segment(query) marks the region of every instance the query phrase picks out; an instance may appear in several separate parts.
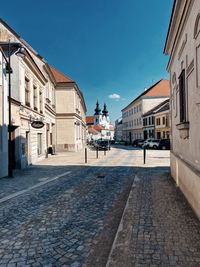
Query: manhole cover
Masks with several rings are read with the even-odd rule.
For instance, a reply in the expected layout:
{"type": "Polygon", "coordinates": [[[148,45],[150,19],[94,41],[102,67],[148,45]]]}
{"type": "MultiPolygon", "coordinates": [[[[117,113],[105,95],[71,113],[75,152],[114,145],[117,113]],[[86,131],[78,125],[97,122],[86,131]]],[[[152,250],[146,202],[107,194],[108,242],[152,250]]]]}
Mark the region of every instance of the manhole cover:
{"type": "Polygon", "coordinates": [[[97,178],[105,178],[105,175],[98,175],[97,178]]]}

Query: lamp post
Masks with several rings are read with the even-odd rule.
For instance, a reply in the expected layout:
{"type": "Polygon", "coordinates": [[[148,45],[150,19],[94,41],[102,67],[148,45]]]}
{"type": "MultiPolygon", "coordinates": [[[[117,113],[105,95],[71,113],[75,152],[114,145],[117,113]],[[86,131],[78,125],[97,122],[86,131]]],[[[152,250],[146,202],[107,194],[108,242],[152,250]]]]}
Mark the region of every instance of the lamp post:
{"type": "Polygon", "coordinates": [[[12,154],[11,156],[12,150],[11,131],[12,122],[11,121],[12,117],[11,110],[11,75],[13,71],[12,72],[11,63],[11,55],[15,53],[18,56],[22,58],[26,57],[25,56],[25,49],[20,43],[16,42],[12,42],[8,41],[10,42],[0,42],[0,46],[3,50],[7,57],[6,73],[8,73],[8,99],[9,113],[8,132],[8,175],[9,177],[13,177],[12,160],[12,154]]]}

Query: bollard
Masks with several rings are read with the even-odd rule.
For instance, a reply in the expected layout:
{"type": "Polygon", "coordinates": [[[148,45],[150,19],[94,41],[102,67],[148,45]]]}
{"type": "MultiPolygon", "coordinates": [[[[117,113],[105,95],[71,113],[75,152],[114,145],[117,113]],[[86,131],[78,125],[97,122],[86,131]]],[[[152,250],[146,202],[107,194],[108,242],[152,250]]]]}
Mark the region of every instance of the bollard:
{"type": "Polygon", "coordinates": [[[98,160],[98,147],[97,145],[96,153],[96,157],[98,160]]]}
{"type": "Polygon", "coordinates": [[[144,145],[143,151],[144,153],[143,152],[144,161],[144,165],[146,162],[146,147],[144,145]]]}
{"type": "Polygon", "coordinates": [[[104,156],[106,156],[106,148],[104,148],[104,156]]]}
{"type": "Polygon", "coordinates": [[[85,163],[87,163],[87,148],[85,148],[85,163]]]}

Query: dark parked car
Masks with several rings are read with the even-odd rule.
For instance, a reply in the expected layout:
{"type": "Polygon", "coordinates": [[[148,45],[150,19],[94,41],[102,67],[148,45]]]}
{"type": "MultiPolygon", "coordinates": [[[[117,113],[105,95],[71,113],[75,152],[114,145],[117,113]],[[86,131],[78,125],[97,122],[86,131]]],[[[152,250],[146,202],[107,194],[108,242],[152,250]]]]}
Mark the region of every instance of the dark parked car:
{"type": "Polygon", "coordinates": [[[110,144],[108,140],[97,140],[96,144],[96,148],[97,146],[99,150],[110,150],[110,144]]]}
{"type": "Polygon", "coordinates": [[[168,139],[162,139],[164,140],[160,140],[159,145],[159,147],[157,148],[164,150],[170,150],[170,140],[168,139]]]}
{"type": "Polygon", "coordinates": [[[145,140],[146,139],[135,139],[132,144],[134,147],[139,147],[137,146],[141,147],[143,144],[145,140]]]}

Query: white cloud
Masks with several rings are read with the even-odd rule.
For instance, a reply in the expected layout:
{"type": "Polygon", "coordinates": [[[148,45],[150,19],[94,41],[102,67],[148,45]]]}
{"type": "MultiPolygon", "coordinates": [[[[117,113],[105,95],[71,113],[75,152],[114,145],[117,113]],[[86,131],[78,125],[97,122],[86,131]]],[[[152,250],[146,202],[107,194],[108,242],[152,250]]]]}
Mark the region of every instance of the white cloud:
{"type": "Polygon", "coordinates": [[[110,99],[113,99],[117,101],[121,98],[120,95],[119,95],[115,93],[112,94],[108,96],[110,99]]]}

